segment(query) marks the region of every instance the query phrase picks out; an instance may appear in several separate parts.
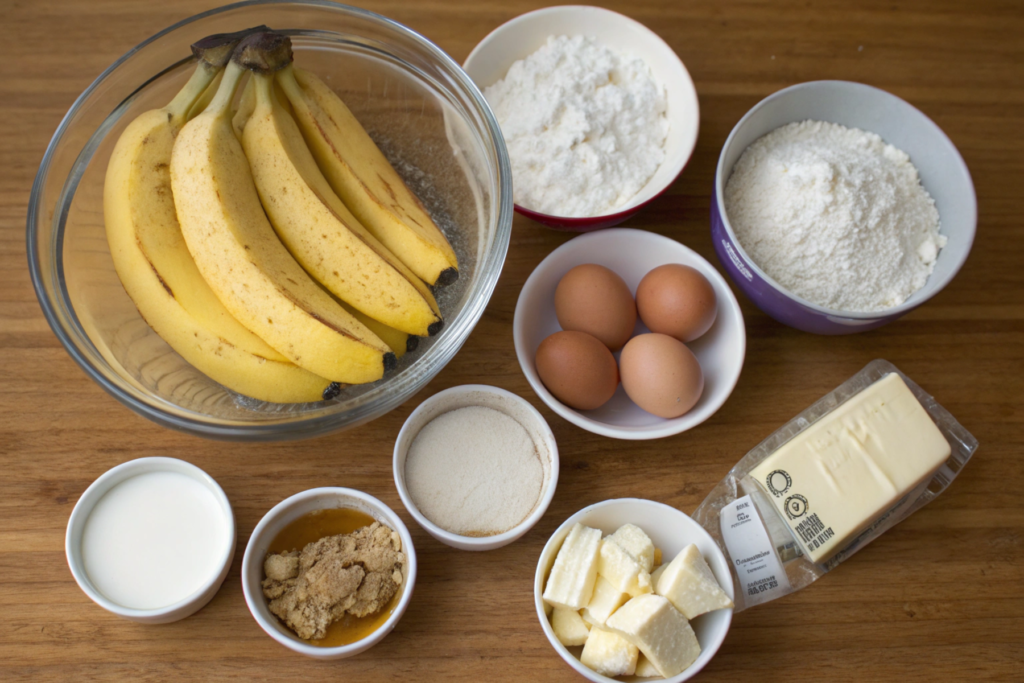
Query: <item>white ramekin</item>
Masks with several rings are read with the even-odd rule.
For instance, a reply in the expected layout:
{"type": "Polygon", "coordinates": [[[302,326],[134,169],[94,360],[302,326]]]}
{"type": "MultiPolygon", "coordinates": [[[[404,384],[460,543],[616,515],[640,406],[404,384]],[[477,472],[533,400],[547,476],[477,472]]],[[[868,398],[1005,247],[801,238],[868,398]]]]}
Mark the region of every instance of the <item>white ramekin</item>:
{"type": "Polygon", "coordinates": [[[559,456],[554,436],[542,415],[527,401],[508,391],[488,385],[462,385],[445,390],[427,399],[416,408],[403,425],[395,444],[393,465],[395,482],[402,501],[415,520],[433,537],[443,543],[462,550],[479,551],[495,549],[510,544],[524,535],[545,513],[553,497],[557,484],[559,469],[559,456]],[[484,406],[504,412],[518,421],[531,436],[546,467],[545,478],[539,500],[532,512],[519,524],[505,532],[497,535],[480,537],[462,536],[443,529],[426,518],[411,498],[405,480],[405,467],[408,450],[420,430],[438,415],[467,406],[484,406]]]}
{"type": "Polygon", "coordinates": [[[251,613],[263,630],[277,642],[294,651],[316,659],[342,659],[361,653],[378,643],[395,627],[407,608],[412,596],[417,573],[416,553],[408,529],[394,511],[375,497],[354,489],[335,487],[326,487],[307,490],[289,497],[271,509],[259,522],[251,535],[244,554],[241,575],[244,597],[251,613]],[[263,565],[271,542],[287,525],[306,514],[319,509],[348,508],[364,512],[400,535],[406,560],[404,579],[398,604],[388,619],[376,630],[362,639],[346,645],[333,647],[319,647],[300,639],[277,619],[270,611],[262,591],[263,565]]]}
{"type": "Polygon", "coordinates": [[[208,603],[218,591],[228,572],[233,558],[236,544],[235,522],[231,506],[224,492],[214,479],[198,467],[179,459],[163,457],[147,457],[126,462],[107,471],[89,486],[79,499],[72,512],[67,529],[65,546],[68,563],[75,580],[88,597],[105,609],[119,616],[133,621],[156,624],[173,622],[192,615],[208,603]],[[118,484],[133,477],[150,472],[172,472],[186,475],[206,486],[218,501],[228,524],[229,536],[222,550],[217,573],[213,575],[195,592],[179,601],[158,609],[131,609],[113,602],[96,589],[85,570],[81,550],[81,540],[86,523],[95,506],[105,494],[118,484]]]}

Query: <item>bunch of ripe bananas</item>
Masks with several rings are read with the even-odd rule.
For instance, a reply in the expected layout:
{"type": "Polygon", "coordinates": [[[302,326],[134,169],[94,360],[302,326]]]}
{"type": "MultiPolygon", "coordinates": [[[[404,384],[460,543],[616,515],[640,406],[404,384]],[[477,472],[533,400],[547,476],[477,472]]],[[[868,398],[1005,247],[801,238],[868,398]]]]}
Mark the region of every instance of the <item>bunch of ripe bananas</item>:
{"type": "Polygon", "coordinates": [[[213,35],[191,46],[199,64],[188,82],[166,107],[141,114],[122,132],[108,164],[104,192],[106,231],[117,274],[145,320],[184,360],[229,389],[260,400],[287,403],[334,398],[342,385],[379,380],[420,337],[438,333],[444,322],[430,287],[448,285],[459,276],[456,256],[448,241],[342,100],[317,77],[292,65],[291,40],[262,26],[235,34],[213,35]],[[235,109],[236,92],[248,72],[252,74],[235,109]]]}

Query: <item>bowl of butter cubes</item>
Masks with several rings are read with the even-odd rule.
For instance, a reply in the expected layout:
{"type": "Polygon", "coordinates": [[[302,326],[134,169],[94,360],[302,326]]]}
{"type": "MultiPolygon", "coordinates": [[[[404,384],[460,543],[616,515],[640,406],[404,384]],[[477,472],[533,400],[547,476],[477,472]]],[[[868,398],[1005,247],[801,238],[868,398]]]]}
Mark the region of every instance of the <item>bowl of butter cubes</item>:
{"type": "Polygon", "coordinates": [[[636,499],[612,499],[589,506],[567,519],[549,539],[538,561],[534,585],[535,608],[546,636],[559,655],[577,672],[594,682],[662,680],[678,683],[691,679],[709,662],[724,641],[732,619],[734,590],[728,563],[719,547],[701,526],[679,510],[655,501],[636,499]]]}

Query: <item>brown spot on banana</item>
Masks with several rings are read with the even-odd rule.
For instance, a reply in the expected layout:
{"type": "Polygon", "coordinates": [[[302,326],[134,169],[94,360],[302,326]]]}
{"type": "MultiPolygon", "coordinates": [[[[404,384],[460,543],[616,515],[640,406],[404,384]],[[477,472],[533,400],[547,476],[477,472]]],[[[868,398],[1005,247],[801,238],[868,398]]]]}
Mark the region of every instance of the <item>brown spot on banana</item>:
{"type": "Polygon", "coordinates": [[[383,184],[392,200],[393,203],[397,204],[398,200],[396,195],[392,187],[383,176],[377,173],[378,178],[383,184]]]}
{"type": "MultiPolygon", "coordinates": [[[[146,261],[150,266],[161,285],[171,298],[174,298],[174,294],[172,290],[163,278],[152,262],[146,257],[146,261]]],[[[141,244],[140,246],[140,252],[141,250],[141,244]]]]}
{"type": "Polygon", "coordinates": [[[307,309],[303,302],[286,289],[279,287],[278,291],[299,309],[318,322],[341,335],[354,341],[362,343],[361,339],[357,337],[349,331],[334,325],[315,312],[307,309]]]}

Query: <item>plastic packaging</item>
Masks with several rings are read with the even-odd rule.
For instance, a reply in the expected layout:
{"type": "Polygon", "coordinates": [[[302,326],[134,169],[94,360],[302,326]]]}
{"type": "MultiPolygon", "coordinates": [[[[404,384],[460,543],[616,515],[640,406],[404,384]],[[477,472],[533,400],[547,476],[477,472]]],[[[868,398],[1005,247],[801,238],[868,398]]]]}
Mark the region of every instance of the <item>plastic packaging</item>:
{"type": "Polygon", "coordinates": [[[740,460],[699,506],[691,517],[707,530],[729,559],[737,586],[735,603],[737,611],[779,598],[809,585],[895,525],[928,503],[945,490],[977,449],[978,442],[954,417],[916,384],[889,362],[876,360],[777,430],[740,460]],[[892,372],[900,376],[950,445],[951,454],[932,476],[897,500],[888,510],[876,516],[865,529],[820,563],[811,562],[804,545],[771,501],[769,492],[750,475],[751,471],[785,444],[831,413],[848,400],[892,372]]]}

